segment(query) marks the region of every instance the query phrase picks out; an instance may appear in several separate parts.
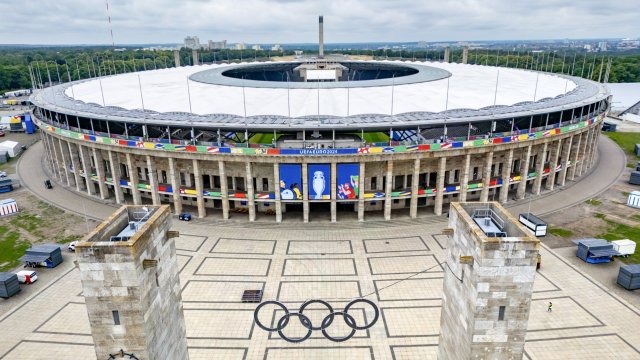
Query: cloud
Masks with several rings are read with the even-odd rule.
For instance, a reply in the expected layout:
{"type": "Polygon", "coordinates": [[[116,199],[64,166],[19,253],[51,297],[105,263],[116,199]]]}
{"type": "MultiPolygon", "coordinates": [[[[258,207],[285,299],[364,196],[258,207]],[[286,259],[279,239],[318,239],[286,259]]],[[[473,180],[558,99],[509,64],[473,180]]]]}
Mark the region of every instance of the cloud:
{"type": "Polygon", "coordinates": [[[226,39],[232,42],[273,43],[317,42],[317,15],[325,15],[325,38],[327,42],[366,42],[470,40],[489,39],[527,39],[625,37],[638,37],[637,20],[640,16],[640,8],[631,0],[610,0],[604,5],[598,0],[569,1],[565,0],[539,0],[534,2],[521,0],[455,0],[451,1],[421,0],[327,0],[323,1],[301,0],[111,0],[109,6],[112,23],[108,24],[105,2],[100,1],[56,0],[23,1],[19,7],[9,2],[0,2],[0,13],[4,14],[2,43],[63,44],[107,44],[111,42],[108,28],[112,26],[116,44],[147,43],[181,43],[185,35],[198,35],[202,41],[226,39]]]}

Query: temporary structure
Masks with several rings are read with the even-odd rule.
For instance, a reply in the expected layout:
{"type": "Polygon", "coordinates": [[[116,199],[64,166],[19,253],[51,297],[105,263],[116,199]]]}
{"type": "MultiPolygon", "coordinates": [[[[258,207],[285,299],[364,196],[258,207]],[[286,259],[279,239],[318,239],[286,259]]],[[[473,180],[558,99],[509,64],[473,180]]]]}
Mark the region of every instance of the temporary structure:
{"type": "Polygon", "coordinates": [[[31,267],[44,266],[50,268],[56,267],[58,265],[63,262],[60,246],[53,244],[44,244],[40,245],[35,245],[26,251],[25,255],[20,258],[26,265],[31,267]]]}
{"type": "Polygon", "coordinates": [[[20,288],[18,278],[16,274],[5,272],[0,272],[0,298],[8,298],[14,295],[20,291],[20,288]]]}
{"type": "Polygon", "coordinates": [[[14,157],[19,155],[21,151],[21,148],[19,143],[14,141],[8,140],[1,143],[0,144],[0,151],[7,151],[9,157],[14,157]]]}

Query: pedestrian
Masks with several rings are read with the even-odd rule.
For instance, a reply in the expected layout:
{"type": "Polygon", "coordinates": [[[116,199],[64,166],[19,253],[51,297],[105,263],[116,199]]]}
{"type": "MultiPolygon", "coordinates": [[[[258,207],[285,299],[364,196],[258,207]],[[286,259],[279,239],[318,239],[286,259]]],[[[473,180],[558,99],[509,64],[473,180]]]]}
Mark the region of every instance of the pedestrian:
{"type": "Polygon", "coordinates": [[[549,303],[548,307],[547,312],[552,312],[552,306],[553,306],[552,302],[549,302],[549,303]]]}

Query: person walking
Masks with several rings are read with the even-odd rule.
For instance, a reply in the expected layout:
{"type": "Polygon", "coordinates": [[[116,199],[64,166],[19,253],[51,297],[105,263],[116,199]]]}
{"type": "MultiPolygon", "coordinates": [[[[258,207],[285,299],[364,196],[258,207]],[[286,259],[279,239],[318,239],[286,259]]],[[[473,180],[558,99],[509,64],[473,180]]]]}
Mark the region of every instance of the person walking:
{"type": "Polygon", "coordinates": [[[547,312],[552,312],[552,308],[553,306],[552,302],[549,302],[549,303],[548,307],[547,312]]]}

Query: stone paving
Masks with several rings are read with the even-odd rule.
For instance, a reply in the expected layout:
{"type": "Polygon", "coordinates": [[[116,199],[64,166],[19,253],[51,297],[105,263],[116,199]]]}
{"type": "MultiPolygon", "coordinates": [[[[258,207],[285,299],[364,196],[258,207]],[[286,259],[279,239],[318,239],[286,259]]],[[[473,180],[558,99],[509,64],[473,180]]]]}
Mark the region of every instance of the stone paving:
{"type": "MultiPolygon", "coordinates": [[[[447,269],[441,263],[447,238],[440,234],[445,222],[434,218],[413,222],[393,222],[384,227],[352,228],[328,225],[312,231],[293,226],[273,228],[218,226],[175,222],[174,227],[182,235],[176,238],[190,359],[435,359],[437,352],[443,273],[447,269]],[[316,330],[308,341],[298,344],[285,343],[277,334],[263,331],[253,321],[254,304],[240,303],[241,293],[247,289],[264,289],[264,300],[278,299],[294,311],[307,299],[318,298],[328,301],[336,309],[342,309],[350,299],[365,296],[381,308],[380,320],[370,329],[357,331],[351,340],[341,343],[330,342],[316,330]],[[417,272],[421,273],[398,283],[417,272]]],[[[542,267],[536,276],[525,359],[640,359],[640,311],[610,292],[558,255],[542,247],[542,267]],[[554,303],[553,312],[546,312],[549,301],[554,303]]],[[[54,282],[0,317],[0,359],[95,359],[78,271],[67,261],[64,265],[69,267],[54,282]]],[[[275,324],[284,311],[266,306],[259,319],[266,324],[275,324]]],[[[357,305],[350,312],[359,325],[373,317],[372,309],[357,305]]],[[[301,336],[306,331],[293,317],[284,332],[289,337],[301,336]]],[[[327,332],[334,336],[344,336],[349,330],[337,317],[327,332]]],[[[312,306],[306,312],[314,324],[319,324],[327,311],[312,306]]]]}

